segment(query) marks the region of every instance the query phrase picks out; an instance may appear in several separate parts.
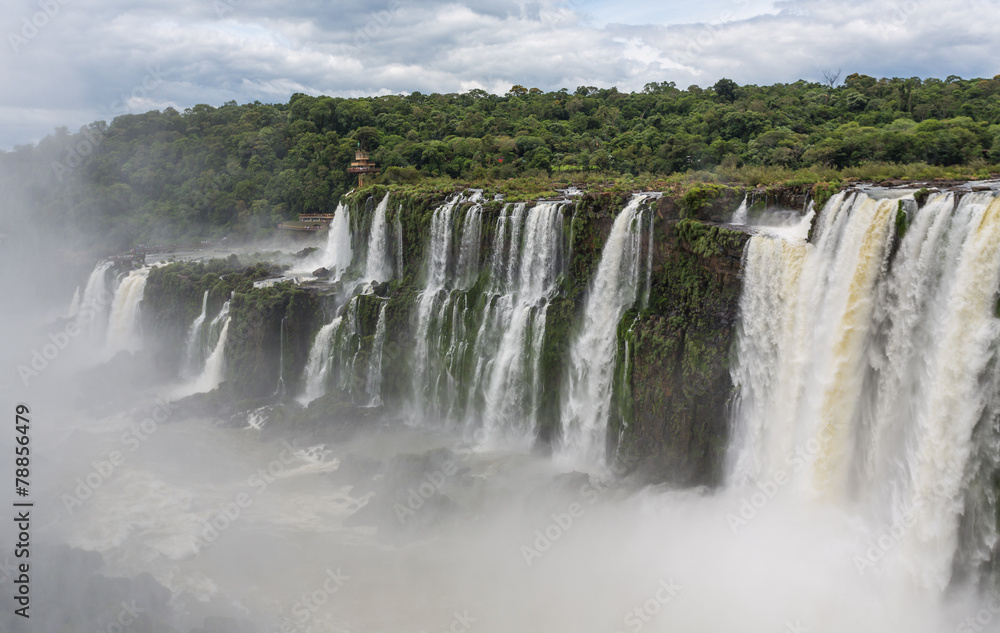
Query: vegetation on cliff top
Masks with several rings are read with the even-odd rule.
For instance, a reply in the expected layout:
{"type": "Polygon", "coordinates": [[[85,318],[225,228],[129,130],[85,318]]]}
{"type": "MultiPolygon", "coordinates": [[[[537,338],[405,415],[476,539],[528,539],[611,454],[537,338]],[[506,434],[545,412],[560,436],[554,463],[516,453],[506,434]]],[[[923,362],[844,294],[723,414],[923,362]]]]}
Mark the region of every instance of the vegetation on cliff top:
{"type": "Polygon", "coordinates": [[[85,231],[89,240],[99,235],[112,249],[144,241],[239,233],[251,236],[301,212],[329,212],[355,181],[345,170],[360,142],[383,168],[381,184],[452,190],[464,186],[490,186],[512,197],[538,196],[572,183],[626,190],[682,187],[690,181],[806,184],[854,179],[878,180],[982,177],[999,170],[989,164],[1000,160],[1000,79],[880,79],[854,74],[838,87],[802,81],[768,86],[739,86],[725,78],[710,88],[677,88],[672,82],[650,83],[639,94],[584,86],[547,93],[514,85],[503,97],[476,90],[463,94],[410,94],[351,99],[296,94],[285,104],[199,105],[181,112],[172,109],[118,117],[109,124],[98,122],[75,134],[61,128],[38,144],[0,153],[0,173],[6,174],[5,191],[21,190],[26,214],[70,234],[85,231]]]}

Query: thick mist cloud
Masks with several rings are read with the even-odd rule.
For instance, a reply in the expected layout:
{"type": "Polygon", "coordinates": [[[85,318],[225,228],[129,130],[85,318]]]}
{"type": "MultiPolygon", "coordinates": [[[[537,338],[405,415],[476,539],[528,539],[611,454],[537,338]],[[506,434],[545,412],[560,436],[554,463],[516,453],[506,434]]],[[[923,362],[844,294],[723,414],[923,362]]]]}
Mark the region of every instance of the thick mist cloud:
{"type": "Polygon", "coordinates": [[[229,101],[285,101],[294,92],[355,96],[390,93],[466,91],[477,87],[502,94],[514,83],[547,89],[593,85],[635,90],[652,81],[675,81],[679,86],[710,85],[724,75],[744,84],[821,80],[824,69],[890,76],[993,76],[999,45],[991,28],[1000,16],[998,0],[907,0],[879,5],[852,0],[830,3],[817,0],[714,0],[693,6],[687,3],[616,4],[600,0],[543,0],[535,2],[381,0],[373,4],[312,0],[277,3],[267,0],[90,0],[13,0],[0,9],[5,42],[0,47],[0,148],[36,141],[59,125],[76,126],[124,113],[229,101]]]}

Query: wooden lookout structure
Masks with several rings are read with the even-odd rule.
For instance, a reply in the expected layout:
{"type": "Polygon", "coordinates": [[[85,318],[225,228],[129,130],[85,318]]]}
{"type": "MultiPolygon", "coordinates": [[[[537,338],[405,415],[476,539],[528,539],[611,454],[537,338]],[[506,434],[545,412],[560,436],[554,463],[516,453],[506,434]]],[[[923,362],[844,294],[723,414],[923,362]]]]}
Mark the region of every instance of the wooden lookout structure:
{"type": "Polygon", "coordinates": [[[356,152],[355,160],[351,162],[350,166],[347,171],[349,173],[358,175],[358,188],[363,188],[363,179],[365,174],[376,173],[380,171],[375,162],[371,160],[368,152],[359,146],[356,152]]]}

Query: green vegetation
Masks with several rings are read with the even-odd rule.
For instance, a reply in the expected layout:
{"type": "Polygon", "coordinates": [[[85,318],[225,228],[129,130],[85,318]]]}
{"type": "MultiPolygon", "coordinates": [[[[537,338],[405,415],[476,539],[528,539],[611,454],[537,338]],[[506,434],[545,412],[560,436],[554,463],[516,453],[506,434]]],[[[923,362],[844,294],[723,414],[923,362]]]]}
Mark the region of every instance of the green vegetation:
{"type": "MultiPolygon", "coordinates": [[[[355,182],[345,171],[359,143],[368,148],[384,172],[371,183],[441,196],[463,186],[481,186],[519,200],[551,194],[555,188],[574,183],[617,191],[686,188],[692,183],[740,183],[744,185],[839,183],[851,180],[974,178],[1000,171],[990,163],[1000,163],[1000,79],[878,79],[852,73],[839,88],[804,81],[768,86],[741,86],[724,79],[711,88],[678,89],[672,82],[650,83],[638,94],[588,87],[552,92],[516,89],[501,97],[477,89],[464,94],[412,94],[353,99],[293,95],[287,104],[225,104],[117,117],[112,123],[96,122],[75,135],[62,128],[38,144],[0,153],[4,191],[20,190],[28,201],[23,211],[64,232],[117,249],[142,241],[257,234],[302,212],[330,212],[355,182]]],[[[711,189],[700,189],[685,205],[697,205],[711,189]]]]}

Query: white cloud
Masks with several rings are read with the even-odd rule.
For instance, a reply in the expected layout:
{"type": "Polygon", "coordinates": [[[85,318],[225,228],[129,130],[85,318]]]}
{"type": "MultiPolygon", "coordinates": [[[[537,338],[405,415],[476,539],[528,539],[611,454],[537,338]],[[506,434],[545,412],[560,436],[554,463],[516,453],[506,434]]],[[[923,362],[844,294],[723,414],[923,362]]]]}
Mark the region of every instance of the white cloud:
{"type": "Polygon", "coordinates": [[[1000,19],[1000,4],[994,0],[969,0],[957,3],[940,0],[902,0],[880,5],[854,0],[833,3],[819,0],[711,0],[693,9],[691,3],[631,3],[623,15],[620,3],[579,0],[543,0],[539,2],[383,0],[370,5],[336,0],[217,0],[230,9],[220,17],[215,0],[65,0],[66,4],[29,38],[20,31],[39,9],[33,0],[12,0],[0,10],[6,46],[0,49],[0,147],[35,141],[61,123],[75,128],[94,119],[111,119],[121,94],[129,95],[129,109],[259,100],[283,103],[294,92],[342,95],[465,91],[476,87],[503,93],[514,83],[550,90],[581,85],[615,86],[634,91],[651,81],[675,81],[679,86],[712,84],[722,77],[757,84],[821,79],[823,68],[883,76],[993,76],[1000,47],[993,25],[1000,19]],[[165,79],[147,94],[130,95],[144,80],[149,65],[159,65],[165,79]]]}

